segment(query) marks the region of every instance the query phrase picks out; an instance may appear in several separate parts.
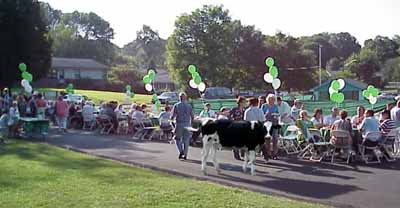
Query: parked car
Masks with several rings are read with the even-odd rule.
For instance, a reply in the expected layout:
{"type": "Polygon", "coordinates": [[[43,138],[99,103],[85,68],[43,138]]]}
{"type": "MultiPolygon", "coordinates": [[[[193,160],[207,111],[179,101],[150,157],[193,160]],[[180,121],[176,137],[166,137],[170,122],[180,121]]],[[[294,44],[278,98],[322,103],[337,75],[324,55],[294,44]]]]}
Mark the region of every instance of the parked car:
{"type": "Polygon", "coordinates": [[[381,93],[378,97],[379,99],[383,99],[392,100],[396,98],[397,94],[391,93],[381,93]]]}
{"type": "Polygon", "coordinates": [[[82,104],[86,99],[87,101],[87,97],[82,95],[77,94],[73,94],[69,95],[69,94],[64,96],[63,100],[68,102],[72,102],[76,104],[82,104]]]}
{"type": "Polygon", "coordinates": [[[235,98],[235,97],[229,88],[223,87],[209,87],[211,88],[207,88],[203,95],[203,98],[206,99],[228,99],[235,98]]]}
{"type": "Polygon", "coordinates": [[[170,104],[175,103],[179,101],[179,98],[178,93],[174,92],[165,92],[161,93],[158,97],[158,100],[163,104],[169,103],[170,104]]]}

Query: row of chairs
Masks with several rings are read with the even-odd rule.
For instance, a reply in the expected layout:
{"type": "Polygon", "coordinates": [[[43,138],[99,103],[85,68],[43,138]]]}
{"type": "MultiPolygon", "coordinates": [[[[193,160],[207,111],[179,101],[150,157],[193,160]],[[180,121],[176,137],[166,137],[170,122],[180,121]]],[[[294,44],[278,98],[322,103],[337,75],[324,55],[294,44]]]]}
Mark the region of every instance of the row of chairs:
{"type": "MultiPolygon", "coordinates": [[[[335,160],[337,150],[338,151],[342,151],[347,153],[347,163],[349,163],[355,153],[352,149],[352,144],[349,132],[337,130],[331,132],[331,136],[335,138],[335,143],[331,140],[325,142],[324,138],[320,131],[316,129],[309,129],[311,135],[315,135],[320,138],[323,138],[321,141],[313,141],[309,143],[303,148],[297,141],[297,135],[300,130],[295,126],[291,124],[279,139],[279,146],[289,155],[297,154],[299,158],[303,159],[308,156],[310,156],[310,160],[317,161],[322,161],[322,159],[330,155],[332,164],[335,160]]],[[[372,143],[377,145],[366,145],[366,143],[361,144],[358,146],[358,150],[361,155],[361,159],[366,163],[380,163],[383,156],[388,161],[394,161],[397,156],[400,156],[400,127],[391,131],[388,135],[384,137],[384,140],[378,143],[372,143]],[[371,161],[367,153],[371,153],[376,159],[375,161],[371,161]]],[[[369,132],[366,136],[365,140],[376,141],[381,138],[381,132],[369,132]]]]}

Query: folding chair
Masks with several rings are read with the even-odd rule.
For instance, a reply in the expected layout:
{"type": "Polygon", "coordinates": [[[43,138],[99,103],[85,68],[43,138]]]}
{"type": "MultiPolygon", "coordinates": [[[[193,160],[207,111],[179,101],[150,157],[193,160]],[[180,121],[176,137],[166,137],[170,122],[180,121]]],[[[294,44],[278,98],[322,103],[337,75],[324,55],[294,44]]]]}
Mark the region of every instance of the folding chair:
{"type": "Polygon", "coordinates": [[[311,155],[309,159],[308,160],[321,162],[329,153],[330,148],[329,150],[330,143],[325,141],[324,140],[321,133],[318,129],[308,129],[308,140],[309,142],[307,146],[300,152],[298,156],[302,159],[304,159],[307,155],[311,155]],[[318,137],[322,139],[319,141],[315,141],[315,137],[318,137]]]}
{"type": "Polygon", "coordinates": [[[111,122],[111,118],[109,116],[105,115],[99,115],[98,118],[98,122],[100,126],[100,134],[110,134],[111,131],[113,127],[113,123],[111,122]]]}
{"type": "Polygon", "coordinates": [[[396,157],[400,156],[400,127],[399,127],[396,129],[398,133],[396,137],[395,138],[394,144],[393,147],[394,156],[396,157]]]}
{"type": "Polygon", "coordinates": [[[94,117],[85,117],[84,115],[83,120],[83,125],[82,129],[85,130],[93,130],[96,124],[96,121],[94,117]]]}
{"type": "Polygon", "coordinates": [[[350,163],[350,158],[351,158],[353,154],[352,147],[351,136],[349,132],[347,131],[339,130],[335,130],[331,132],[331,137],[330,144],[333,146],[331,154],[332,154],[331,161],[331,163],[333,163],[335,158],[335,153],[337,149],[343,150],[347,151],[347,163],[350,163]],[[334,138],[334,142],[333,140],[334,138]]]}
{"type": "Polygon", "coordinates": [[[118,122],[117,134],[123,134],[127,135],[129,131],[129,124],[128,120],[122,120],[118,122]]]}
{"type": "Polygon", "coordinates": [[[359,146],[362,160],[367,164],[374,163],[381,163],[380,157],[379,153],[381,152],[380,150],[379,143],[377,142],[381,137],[381,133],[379,132],[368,132],[363,140],[362,144],[359,146]],[[371,151],[373,156],[377,157],[376,158],[376,161],[369,161],[368,155],[366,153],[367,150],[371,151]],[[366,144],[368,143],[372,143],[372,145],[366,144]]]}
{"type": "Polygon", "coordinates": [[[381,150],[385,151],[384,152],[383,156],[387,161],[392,162],[396,160],[395,157],[395,152],[394,145],[399,136],[399,129],[392,129],[387,135],[383,137],[383,141],[379,144],[381,146],[381,150]]]}
{"type": "Polygon", "coordinates": [[[297,143],[297,136],[299,129],[294,125],[289,125],[286,130],[280,138],[280,145],[288,155],[294,154],[298,154],[299,152],[300,147],[299,146],[297,143]]]}

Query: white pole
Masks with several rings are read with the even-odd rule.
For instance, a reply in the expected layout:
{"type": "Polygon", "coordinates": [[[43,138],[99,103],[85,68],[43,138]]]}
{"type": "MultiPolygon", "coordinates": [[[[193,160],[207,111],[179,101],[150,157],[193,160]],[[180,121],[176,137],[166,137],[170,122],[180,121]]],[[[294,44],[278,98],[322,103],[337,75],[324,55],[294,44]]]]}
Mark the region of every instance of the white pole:
{"type": "Polygon", "coordinates": [[[320,44],[319,46],[319,85],[323,84],[322,83],[322,74],[321,76],[322,71],[322,67],[321,54],[321,50],[322,46],[320,44]]]}

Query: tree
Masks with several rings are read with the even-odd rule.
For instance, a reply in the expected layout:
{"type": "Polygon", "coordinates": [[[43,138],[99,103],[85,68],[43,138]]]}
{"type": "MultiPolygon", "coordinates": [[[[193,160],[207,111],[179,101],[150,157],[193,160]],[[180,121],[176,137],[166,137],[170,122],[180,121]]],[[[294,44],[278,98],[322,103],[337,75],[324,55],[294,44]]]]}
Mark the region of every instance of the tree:
{"type": "Polygon", "coordinates": [[[382,70],[382,71],[384,82],[400,82],[400,57],[396,57],[398,58],[393,58],[386,61],[382,70]]]}
{"type": "Polygon", "coordinates": [[[348,58],[345,62],[345,70],[348,70],[353,73],[363,81],[367,83],[373,84],[377,86],[382,86],[382,83],[378,74],[380,70],[380,63],[378,59],[377,55],[373,50],[364,47],[360,52],[359,54],[354,54],[348,58]]]}
{"type": "Polygon", "coordinates": [[[42,16],[40,6],[38,2],[34,0],[2,0],[0,3],[0,60],[0,86],[3,87],[19,82],[21,80],[20,73],[18,69],[18,64],[22,62],[26,63],[28,67],[28,71],[33,75],[34,81],[46,75],[51,63],[51,40],[49,37],[47,27],[42,16]]]}
{"type": "Polygon", "coordinates": [[[358,42],[356,38],[349,33],[345,32],[340,32],[342,33],[331,34],[330,40],[329,41],[332,46],[336,49],[336,56],[334,56],[341,59],[345,59],[347,58],[354,53],[358,53],[361,49],[361,45],[358,42]]]}
{"type": "Polygon", "coordinates": [[[339,59],[335,57],[334,57],[330,59],[327,64],[326,68],[331,71],[336,71],[340,70],[343,65],[343,61],[342,61],[339,59]]]}
{"type": "Polygon", "coordinates": [[[131,85],[134,89],[135,92],[143,91],[143,86],[141,82],[143,75],[142,73],[137,70],[135,70],[125,65],[118,65],[114,67],[112,67],[111,71],[109,71],[107,76],[110,83],[115,86],[115,85],[120,86],[121,90],[123,90],[126,85],[131,85]]]}
{"type": "Polygon", "coordinates": [[[366,48],[371,50],[375,52],[378,59],[381,63],[383,63],[387,60],[399,56],[399,51],[398,53],[399,45],[395,40],[391,40],[390,38],[381,36],[377,36],[373,39],[369,39],[365,41],[364,46],[366,48]]]}
{"type": "Polygon", "coordinates": [[[168,68],[174,80],[178,83],[185,89],[190,78],[186,68],[188,64],[195,64],[197,67],[201,76],[206,80],[209,85],[216,86],[223,86],[232,87],[233,79],[239,79],[231,75],[235,73],[228,64],[234,62],[233,50],[238,40],[233,32],[234,26],[238,24],[232,21],[227,10],[225,10],[220,6],[204,6],[200,9],[197,9],[190,14],[184,14],[177,19],[175,23],[175,30],[168,40],[167,49],[167,60],[168,68]]]}
{"type": "Polygon", "coordinates": [[[142,30],[138,31],[136,39],[123,47],[122,50],[123,55],[133,56],[138,61],[137,64],[141,69],[148,68],[155,68],[153,69],[162,68],[166,68],[165,58],[166,50],[166,40],[160,38],[158,32],[154,31],[148,25],[143,25],[142,30]]]}

